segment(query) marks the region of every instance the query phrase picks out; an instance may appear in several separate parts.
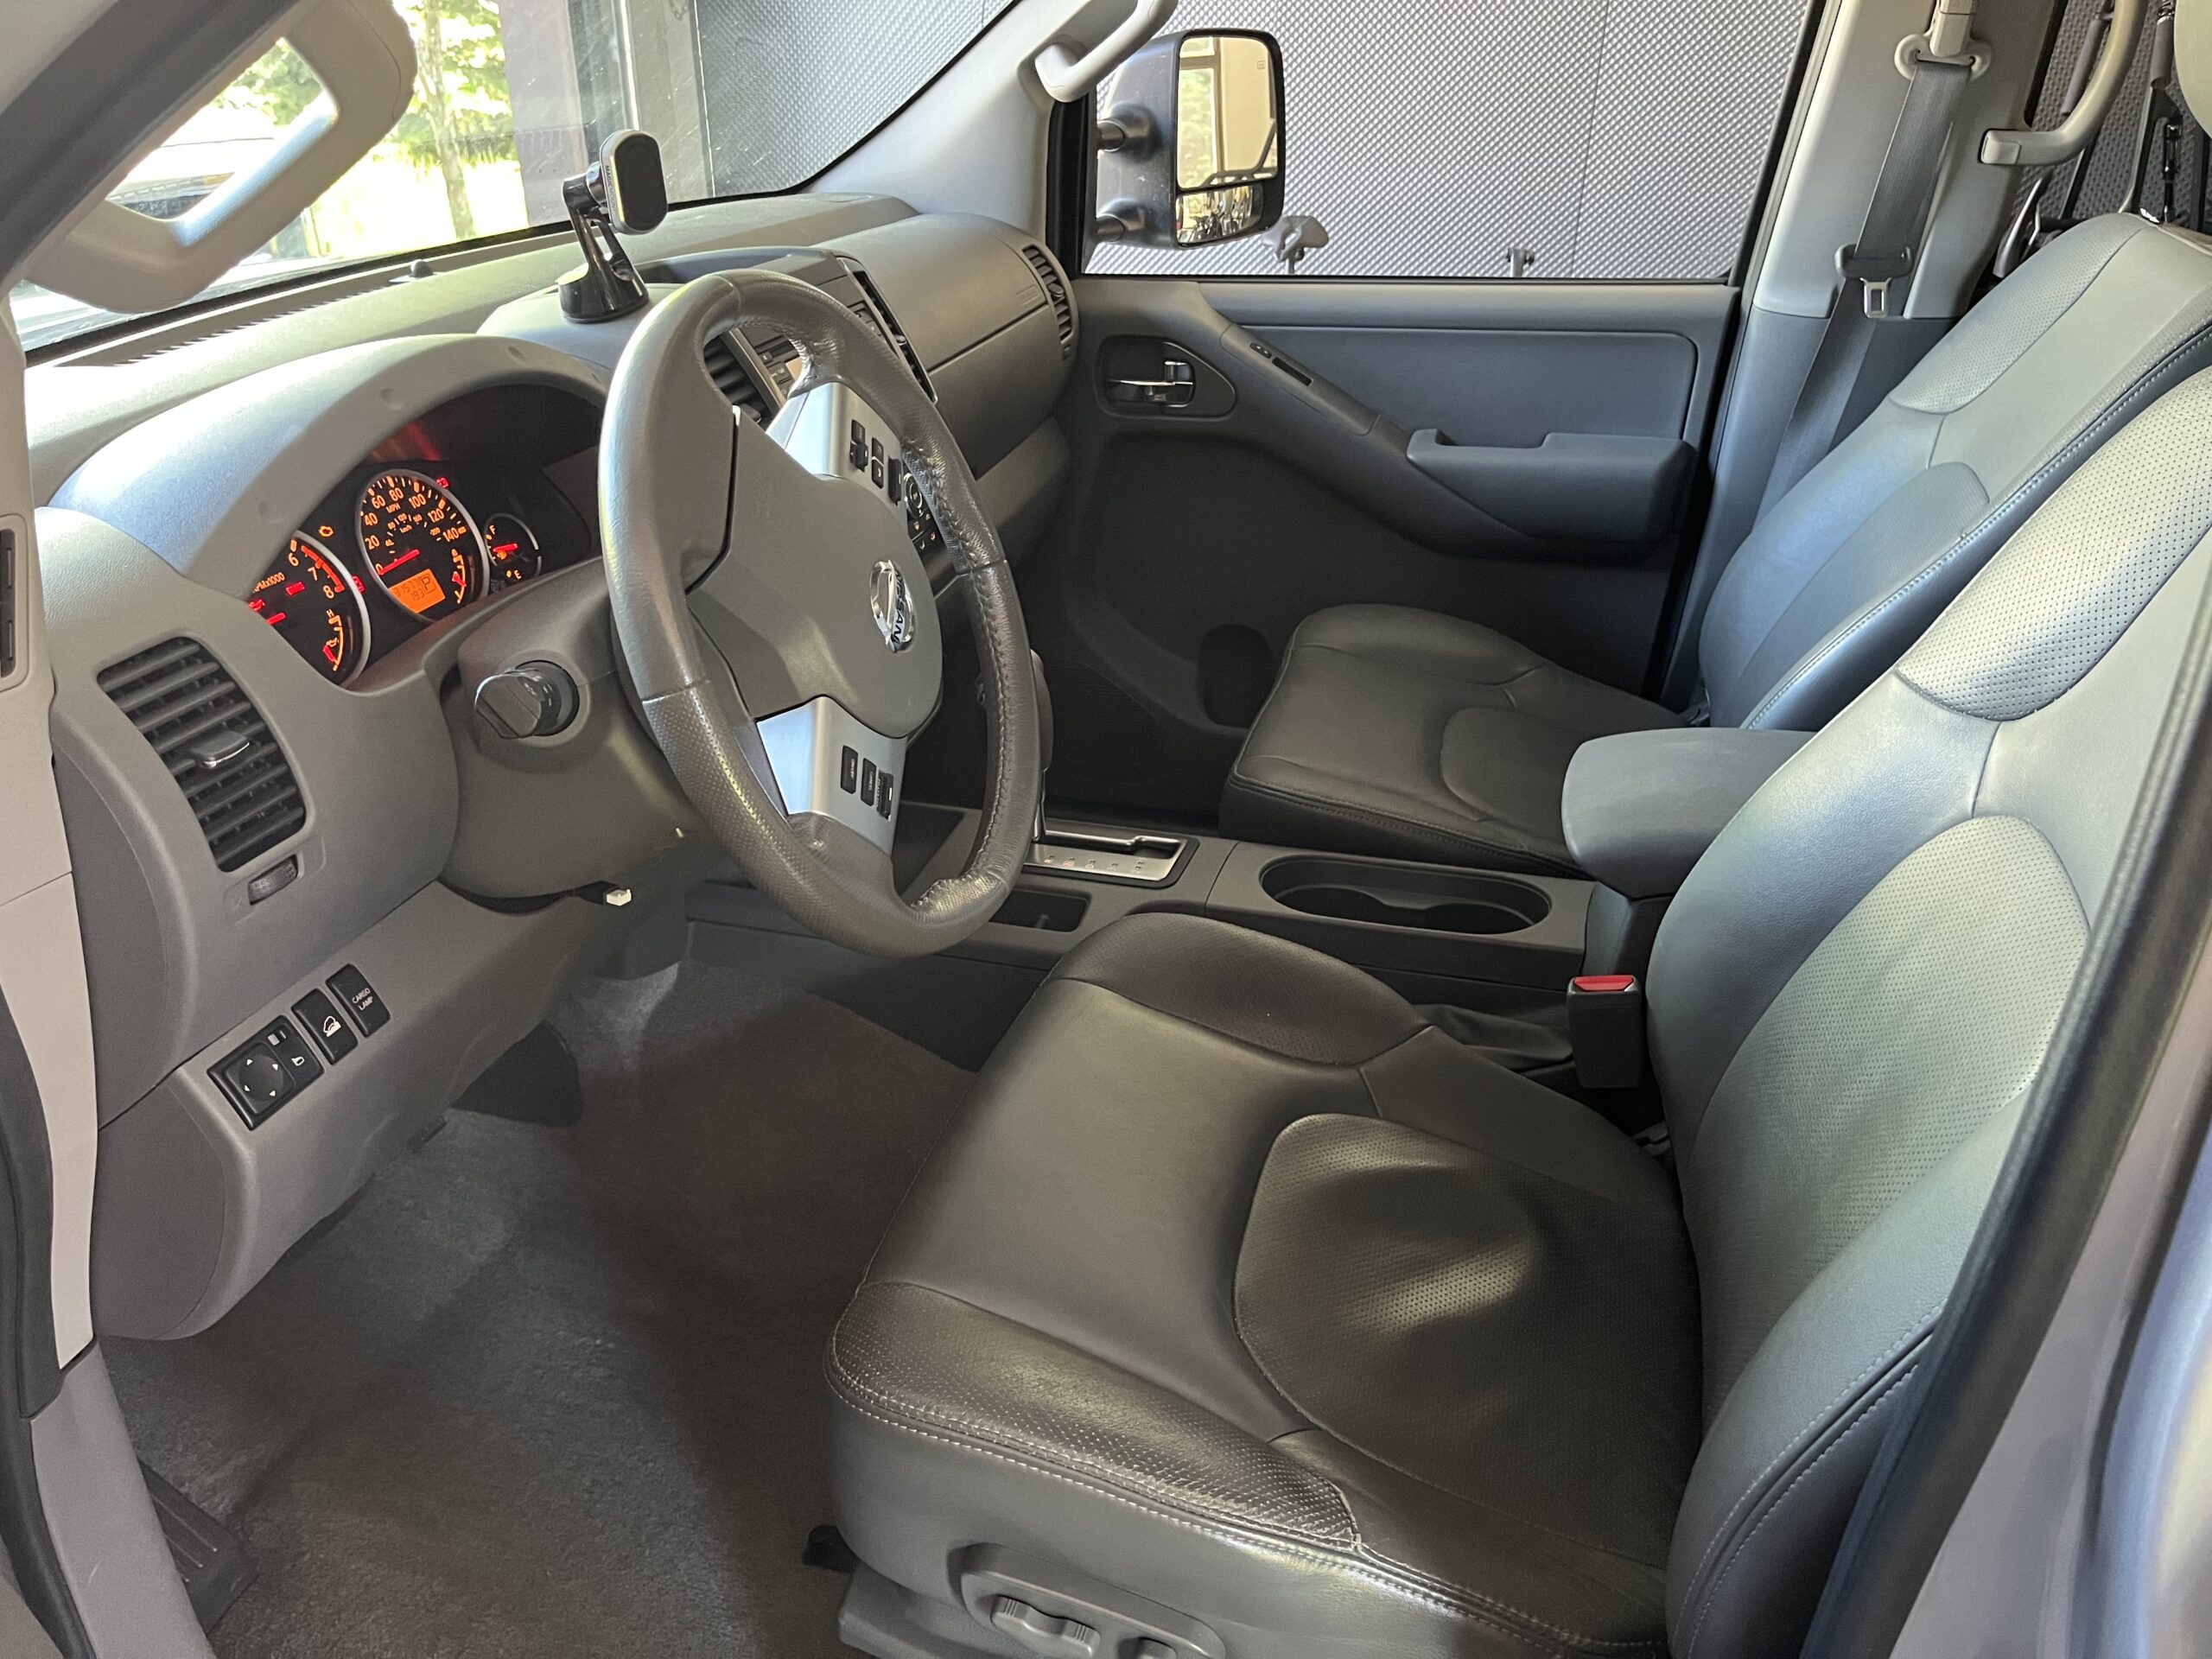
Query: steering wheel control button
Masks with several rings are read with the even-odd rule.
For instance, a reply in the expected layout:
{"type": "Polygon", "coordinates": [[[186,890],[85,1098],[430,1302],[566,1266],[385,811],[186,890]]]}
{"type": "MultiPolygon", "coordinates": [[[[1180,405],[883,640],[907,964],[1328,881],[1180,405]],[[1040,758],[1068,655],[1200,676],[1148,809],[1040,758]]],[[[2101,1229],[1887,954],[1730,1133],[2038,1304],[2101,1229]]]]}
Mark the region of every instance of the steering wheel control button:
{"type": "Polygon", "coordinates": [[[258,1033],[253,1039],[214,1066],[211,1074],[250,1128],[259,1125],[321,1073],[321,1068],[289,1020],[281,1017],[258,1033]]]}
{"type": "Polygon", "coordinates": [[[348,963],[327,981],[328,989],[339,1001],[350,1019],[364,1036],[372,1035],[391,1020],[389,1009],[357,967],[348,963]]]}
{"type": "Polygon", "coordinates": [[[354,1051],[359,1040],[325,993],[320,990],[309,993],[293,1006],[293,1012],[325,1060],[334,1063],[354,1051]]]}
{"type": "Polygon", "coordinates": [[[563,731],[574,722],[581,702],[577,687],[565,669],[547,662],[535,660],[488,677],[478,685],[474,697],[476,712],[499,737],[512,740],[548,737],[563,731]]]}

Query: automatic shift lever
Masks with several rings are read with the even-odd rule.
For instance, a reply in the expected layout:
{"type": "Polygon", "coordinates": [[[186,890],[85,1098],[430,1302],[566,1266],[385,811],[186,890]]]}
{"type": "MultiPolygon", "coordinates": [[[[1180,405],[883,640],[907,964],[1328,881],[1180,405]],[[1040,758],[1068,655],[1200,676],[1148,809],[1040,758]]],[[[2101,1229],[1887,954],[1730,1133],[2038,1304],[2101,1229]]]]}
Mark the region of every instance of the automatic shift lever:
{"type": "Polygon", "coordinates": [[[1031,658],[1039,720],[1039,778],[1036,818],[1027,868],[1033,871],[1084,880],[1154,887],[1170,886],[1185,866],[1193,843],[1186,837],[1148,832],[1048,826],[1046,810],[1046,784],[1053,754],[1054,725],[1052,705],[1040,656],[1033,650],[1031,658]]]}
{"type": "Polygon", "coordinates": [[[1053,753],[1053,717],[1052,700],[1040,655],[1033,649],[1030,652],[1038,719],[1039,777],[1033,842],[1041,843],[1046,836],[1046,786],[1053,753]]]}

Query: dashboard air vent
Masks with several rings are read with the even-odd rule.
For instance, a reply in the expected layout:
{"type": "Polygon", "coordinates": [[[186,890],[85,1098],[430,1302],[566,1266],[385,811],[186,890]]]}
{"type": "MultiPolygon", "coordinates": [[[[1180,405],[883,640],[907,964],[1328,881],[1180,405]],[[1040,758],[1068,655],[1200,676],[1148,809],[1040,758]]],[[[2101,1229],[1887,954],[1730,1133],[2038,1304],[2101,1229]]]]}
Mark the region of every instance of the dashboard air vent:
{"type": "Polygon", "coordinates": [[[929,377],[917,353],[867,270],[856,262],[847,258],[842,262],[864,295],[872,316],[856,304],[853,308],[873,324],[903,358],[918,385],[934,402],[936,394],[929,377]]]}
{"type": "Polygon", "coordinates": [[[254,705],[212,654],[196,641],[178,637],[120,662],[99,675],[99,683],[166,764],[200,827],[219,870],[232,871],[296,833],[307,821],[305,802],[283,750],[254,705]]]}
{"type": "Polygon", "coordinates": [[[1063,359],[1072,356],[1076,334],[1076,323],[1072,302],[1066,284],[1057,264],[1041,247],[1031,243],[1023,250],[1047,299],[1054,310],[1063,359]]]}
{"type": "Polygon", "coordinates": [[[734,408],[765,427],[770,420],[769,401],[726,334],[719,334],[708,341],[703,353],[705,365],[713,382],[734,408]]]}

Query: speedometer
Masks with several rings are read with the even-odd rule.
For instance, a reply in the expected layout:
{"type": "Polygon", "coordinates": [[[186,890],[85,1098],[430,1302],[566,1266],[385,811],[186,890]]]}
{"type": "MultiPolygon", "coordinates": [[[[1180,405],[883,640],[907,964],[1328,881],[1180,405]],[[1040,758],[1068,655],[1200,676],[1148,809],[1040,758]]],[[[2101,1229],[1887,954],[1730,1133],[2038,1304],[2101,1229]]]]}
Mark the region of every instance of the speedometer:
{"type": "Polygon", "coordinates": [[[424,620],[438,619],[473,601],[485,591],[487,577],[484,543],[474,522],[443,481],[411,470],[392,469],[371,479],[361,492],[356,513],[361,552],[377,584],[397,604],[424,620]]]}
{"type": "Polygon", "coordinates": [[[256,583],[248,599],[249,607],[276,629],[304,660],[340,685],[358,676],[368,658],[370,639],[368,616],[354,581],[321,541],[303,534],[293,536],[270,570],[256,583]]]}

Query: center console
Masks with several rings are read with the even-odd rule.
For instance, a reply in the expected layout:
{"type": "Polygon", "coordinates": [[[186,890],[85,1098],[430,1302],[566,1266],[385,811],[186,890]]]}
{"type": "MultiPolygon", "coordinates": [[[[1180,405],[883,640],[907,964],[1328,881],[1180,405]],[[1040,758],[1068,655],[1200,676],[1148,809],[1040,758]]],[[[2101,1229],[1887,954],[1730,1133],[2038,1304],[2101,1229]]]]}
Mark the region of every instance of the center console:
{"type": "MultiPolygon", "coordinates": [[[[959,946],[918,963],[877,962],[825,943],[792,924],[771,900],[734,878],[705,883],[690,899],[690,951],[701,959],[764,969],[840,1001],[964,1066],[980,1066],[1045,975],[1078,944],[1115,920],[1144,910],[1205,914],[1306,944],[1367,969],[1416,1002],[1465,1011],[1490,1033],[1529,1023],[1541,1033],[1554,1025],[1568,979],[1580,969],[1592,884],[1580,880],[1461,870],[1054,817],[999,915],[959,946]]],[[[894,864],[902,888],[912,893],[961,870],[977,825],[975,811],[910,802],[902,812],[894,864]]],[[[1530,1046],[1554,1059],[1556,1039],[1536,1035],[1530,1046]]]]}
{"type": "MultiPolygon", "coordinates": [[[[1623,1041],[1625,1063],[1603,1083],[1568,1042],[1571,981],[1592,991],[1634,988],[1671,894],[1737,811],[1803,743],[1803,734],[1689,728],[1600,739],[1582,747],[1569,774],[1564,808],[1569,846],[1596,880],[1459,868],[1060,817],[1040,823],[1029,861],[999,914],[964,943],[923,962],[890,963],[859,957],[801,931],[768,899],[734,879],[698,887],[689,900],[690,950],[701,959],[765,970],[838,1001],[965,1067],[981,1066],[1046,974],[1081,942],[1119,918],[1145,910],[1201,914],[1296,941],[1367,970],[1493,1058],[1564,1087],[1625,1088],[1642,1071],[1640,1011],[1623,1041]]],[[[909,801],[899,823],[893,871],[909,893],[962,872],[979,822],[976,811],[909,801]]],[[[1600,1011],[1628,1020],[1618,1001],[1600,1011]]]]}

